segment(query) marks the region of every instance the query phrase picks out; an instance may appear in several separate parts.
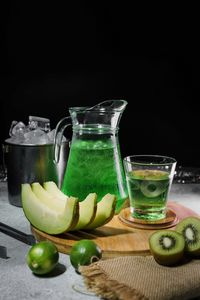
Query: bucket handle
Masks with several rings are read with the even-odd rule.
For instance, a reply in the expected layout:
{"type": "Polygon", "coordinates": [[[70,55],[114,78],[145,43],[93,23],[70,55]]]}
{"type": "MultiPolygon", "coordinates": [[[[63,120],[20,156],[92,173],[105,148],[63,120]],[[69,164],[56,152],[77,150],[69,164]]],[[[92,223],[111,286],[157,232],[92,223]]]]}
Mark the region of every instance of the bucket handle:
{"type": "Polygon", "coordinates": [[[59,163],[60,155],[60,151],[63,135],[64,131],[67,127],[72,125],[71,121],[71,117],[69,116],[70,117],[65,117],[59,121],[57,125],[55,130],[54,143],[54,163],[57,164],[59,163]]]}

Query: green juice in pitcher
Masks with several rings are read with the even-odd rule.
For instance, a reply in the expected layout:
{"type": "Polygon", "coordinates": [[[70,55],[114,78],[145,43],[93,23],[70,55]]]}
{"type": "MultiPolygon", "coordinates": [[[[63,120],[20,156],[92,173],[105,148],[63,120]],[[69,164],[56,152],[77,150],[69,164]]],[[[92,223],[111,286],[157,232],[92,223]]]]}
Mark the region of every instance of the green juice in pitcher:
{"type": "Polygon", "coordinates": [[[121,162],[115,158],[119,153],[119,146],[113,145],[113,141],[110,139],[100,139],[96,140],[88,139],[77,139],[71,143],[70,153],[64,178],[62,186],[62,190],[66,195],[71,196],[78,197],[80,201],[84,200],[89,193],[95,192],[98,197],[98,201],[100,201],[104,195],[108,193],[115,194],[117,198],[117,203],[116,212],[118,212],[123,205],[128,196],[127,193],[126,184],[121,162]]]}

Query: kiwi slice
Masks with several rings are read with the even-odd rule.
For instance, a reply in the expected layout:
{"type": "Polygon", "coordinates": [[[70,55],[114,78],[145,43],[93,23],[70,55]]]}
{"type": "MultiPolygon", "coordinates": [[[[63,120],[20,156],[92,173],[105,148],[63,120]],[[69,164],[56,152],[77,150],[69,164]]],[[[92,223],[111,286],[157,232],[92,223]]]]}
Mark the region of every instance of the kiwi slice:
{"type": "Polygon", "coordinates": [[[176,227],[176,231],[182,234],[185,240],[185,252],[193,256],[200,256],[200,218],[194,217],[189,217],[185,218],[179,222],[176,227]]]}
{"type": "Polygon", "coordinates": [[[165,192],[167,188],[167,186],[165,182],[158,181],[154,181],[148,180],[147,181],[143,181],[140,188],[141,188],[141,191],[144,195],[145,196],[149,198],[153,198],[158,196],[165,192]]]}
{"type": "Polygon", "coordinates": [[[163,265],[168,266],[176,264],[183,258],[185,245],[185,241],[183,236],[179,233],[175,231],[169,230],[159,230],[155,232],[150,236],[149,241],[150,250],[155,259],[159,264],[163,265]]]}

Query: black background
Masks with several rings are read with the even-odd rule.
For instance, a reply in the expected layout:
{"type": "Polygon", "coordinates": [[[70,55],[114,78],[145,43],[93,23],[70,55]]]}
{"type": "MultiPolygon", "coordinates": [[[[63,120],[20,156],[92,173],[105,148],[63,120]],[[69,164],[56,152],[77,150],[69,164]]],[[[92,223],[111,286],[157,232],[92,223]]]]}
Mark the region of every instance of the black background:
{"type": "Polygon", "coordinates": [[[142,2],[140,6],[131,1],[116,2],[112,1],[92,1],[38,2],[21,1],[12,2],[8,1],[1,10],[1,87],[0,91],[1,101],[0,107],[1,143],[7,138],[12,119],[27,123],[29,115],[36,115],[50,118],[53,129],[61,118],[67,115],[69,106],[84,106],[93,105],[101,101],[109,99],[126,99],[129,103],[121,119],[119,135],[122,156],[133,154],[159,154],[173,156],[178,160],[178,165],[200,167],[200,122],[198,105],[199,97],[199,19],[197,7],[185,5],[175,6],[169,3],[153,6],[142,2]]]}

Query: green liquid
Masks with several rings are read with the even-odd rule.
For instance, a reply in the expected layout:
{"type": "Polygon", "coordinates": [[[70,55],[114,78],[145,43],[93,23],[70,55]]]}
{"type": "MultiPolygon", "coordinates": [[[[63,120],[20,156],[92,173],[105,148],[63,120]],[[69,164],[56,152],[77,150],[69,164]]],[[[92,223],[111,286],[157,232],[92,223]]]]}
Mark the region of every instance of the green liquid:
{"type": "Polygon", "coordinates": [[[72,143],[70,153],[62,186],[62,190],[66,195],[71,196],[78,197],[80,201],[84,200],[89,193],[96,192],[99,202],[105,194],[110,193],[116,195],[117,199],[117,204],[116,213],[123,206],[124,202],[127,198],[127,193],[126,182],[121,163],[117,158],[119,151],[118,147],[114,147],[110,140],[86,140],[88,141],[81,140],[77,140],[72,143]]]}
{"type": "Polygon", "coordinates": [[[165,214],[167,198],[170,184],[169,174],[166,172],[158,170],[135,170],[128,173],[127,180],[128,187],[130,199],[130,203],[132,215],[135,218],[150,220],[157,220],[165,218],[165,214]]]}

